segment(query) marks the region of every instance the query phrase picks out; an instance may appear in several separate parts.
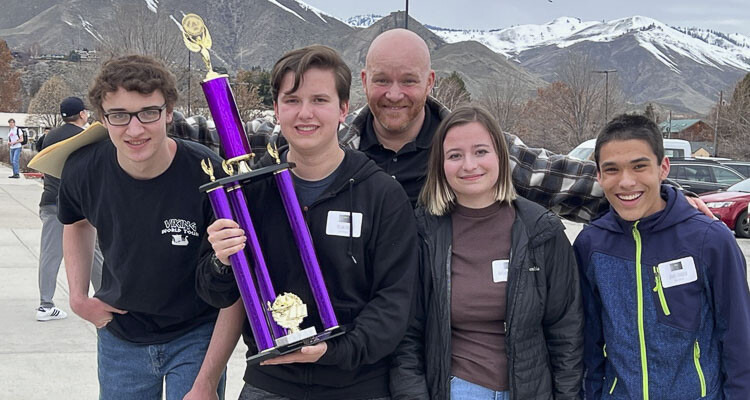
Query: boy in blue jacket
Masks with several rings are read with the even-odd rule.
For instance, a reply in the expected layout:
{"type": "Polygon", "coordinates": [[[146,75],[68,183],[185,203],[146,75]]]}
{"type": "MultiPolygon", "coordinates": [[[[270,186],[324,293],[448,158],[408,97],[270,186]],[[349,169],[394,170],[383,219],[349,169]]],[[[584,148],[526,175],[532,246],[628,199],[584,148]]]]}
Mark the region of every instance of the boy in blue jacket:
{"type": "Polygon", "coordinates": [[[612,120],[598,135],[595,150],[598,179],[611,206],[609,211],[586,227],[573,244],[580,269],[585,312],[584,351],[585,374],[584,389],[586,399],[749,399],[750,395],[750,296],[748,289],[745,260],[732,234],[721,222],[710,219],[690,206],[679,191],[660,182],[669,174],[669,161],[664,155],[662,138],[658,127],[650,120],[642,116],[621,115],[612,120]]]}

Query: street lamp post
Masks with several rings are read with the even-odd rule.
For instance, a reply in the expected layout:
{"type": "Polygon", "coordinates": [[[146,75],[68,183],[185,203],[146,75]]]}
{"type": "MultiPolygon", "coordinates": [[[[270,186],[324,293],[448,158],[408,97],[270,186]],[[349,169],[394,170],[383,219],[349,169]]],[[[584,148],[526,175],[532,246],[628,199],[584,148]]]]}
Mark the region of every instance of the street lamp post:
{"type": "Polygon", "coordinates": [[[405,19],[404,28],[408,30],[408,26],[409,10],[409,1],[407,0],[405,0],[406,3],[405,8],[405,19]]]}
{"type": "Polygon", "coordinates": [[[617,71],[616,69],[613,69],[609,70],[597,70],[591,71],[595,73],[604,74],[605,76],[605,120],[604,124],[606,125],[608,121],[608,77],[609,73],[616,73],[617,71]]]}

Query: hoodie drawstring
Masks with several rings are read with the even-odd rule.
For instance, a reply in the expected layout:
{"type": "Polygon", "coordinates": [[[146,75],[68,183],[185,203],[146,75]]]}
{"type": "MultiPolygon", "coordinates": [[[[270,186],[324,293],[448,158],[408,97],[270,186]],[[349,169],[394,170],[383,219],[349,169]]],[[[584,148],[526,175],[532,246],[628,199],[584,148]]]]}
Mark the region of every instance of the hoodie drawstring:
{"type": "Polygon", "coordinates": [[[355,181],[353,178],[350,178],[349,183],[349,215],[350,218],[349,239],[347,254],[352,260],[357,265],[357,261],[353,254],[353,227],[354,223],[353,214],[353,185],[355,181]]]}

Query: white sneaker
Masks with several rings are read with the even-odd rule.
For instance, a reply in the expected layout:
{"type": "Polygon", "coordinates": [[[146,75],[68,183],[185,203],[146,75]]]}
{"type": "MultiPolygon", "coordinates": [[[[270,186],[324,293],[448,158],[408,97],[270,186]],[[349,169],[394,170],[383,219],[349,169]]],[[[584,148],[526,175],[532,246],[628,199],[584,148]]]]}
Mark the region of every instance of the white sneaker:
{"type": "Polygon", "coordinates": [[[67,313],[64,311],[56,307],[49,308],[45,308],[41,306],[37,309],[36,317],[37,321],[47,321],[52,320],[63,319],[67,317],[67,313]]]}

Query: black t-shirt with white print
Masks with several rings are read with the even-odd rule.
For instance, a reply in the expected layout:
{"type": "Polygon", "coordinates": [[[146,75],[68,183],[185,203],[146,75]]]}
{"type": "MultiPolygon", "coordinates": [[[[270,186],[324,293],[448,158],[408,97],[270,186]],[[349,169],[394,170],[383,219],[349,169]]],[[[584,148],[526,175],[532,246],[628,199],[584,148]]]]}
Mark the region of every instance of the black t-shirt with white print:
{"type": "Polygon", "coordinates": [[[91,145],[79,150],[70,156],[65,165],[61,180],[58,217],[63,224],[71,224],[86,218],[96,229],[104,260],[101,288],[94,296],[111,306],[128,311],[125,315],[116,314],[107,329],[120,338],[135,343],[150,344],[163,343],[180,336],[196,326],[215,319],[218,311],[198,298],[195,288],[195,271],[200,258],[211,250],[205,239],[206,228],[214,216],[207,195],[199,193],[198,187],[210,180],[199,165],[202,159],[211,158],[215,172],[221,170],[220,158],[204,146],[176,139],[177,148],[174,160],[165,172],[153,179],[139,180],[129,175],[117,164],[115,146],[108,140],[91,145]]]}

